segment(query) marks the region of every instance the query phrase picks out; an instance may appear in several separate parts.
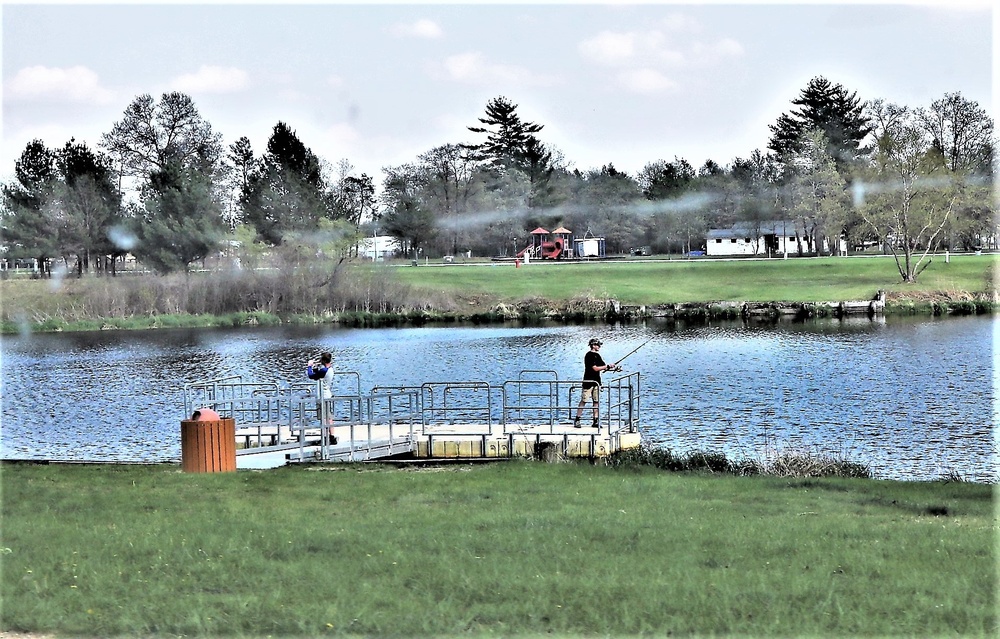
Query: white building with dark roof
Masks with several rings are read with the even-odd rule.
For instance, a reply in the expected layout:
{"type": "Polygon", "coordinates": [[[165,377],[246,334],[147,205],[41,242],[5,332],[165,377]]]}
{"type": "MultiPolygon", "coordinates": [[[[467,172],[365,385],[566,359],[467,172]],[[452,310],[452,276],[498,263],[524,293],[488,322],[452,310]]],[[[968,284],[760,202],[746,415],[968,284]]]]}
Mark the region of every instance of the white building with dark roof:
{"type": "MultiPolygon", "coordinates": [[[[728,229],[710,229],[706,236],[706,256],[770,256],[797,255],[801,253],[815,253],[817,247],[814,239],[811,243],[801,223],[789,220],[765,221],[738,222],[728,229]]],[[[846,252],[846,242],[842,239],[839,247],[842,254],[846,252]]],[[[822,252],[829,252],[829,245],[823,240],[822,252]]]]}

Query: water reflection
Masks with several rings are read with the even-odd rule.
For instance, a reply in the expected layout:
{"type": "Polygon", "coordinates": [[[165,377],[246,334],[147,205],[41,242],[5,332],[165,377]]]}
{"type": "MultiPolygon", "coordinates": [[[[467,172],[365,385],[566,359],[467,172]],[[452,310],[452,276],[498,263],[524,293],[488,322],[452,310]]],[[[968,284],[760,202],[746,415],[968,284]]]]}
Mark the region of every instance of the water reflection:
{"type": "Polygon", "coordinates": [[[587,339],[597,334],[605,341],[604,356],[610,362],[656,336],[624,362],[628,371],[642,372],[642,430],[647,440],[680,451],[717,449],[733,457],[760,457],[766,450],[787,449],[840,456],[871,463],[880,477],[930,480],[953,469],[970,478],[994,479],[992,340],[998,319],[976,318],[867,320],[696,325],[655,322],[620,326],[468,327],[347,330],[325,327],[222,330],[204,329],[33,335],[2,339],[3,422],[0,442],[3,458],[167,462],[180,457],[178,429],[185,383],[237,373],[249,381],[301,381],[306,360],[323,349],[335,352],[337,369],[358,371],[363,387],[418,385],[425,382],[476,381],[499,384],[525,370],[552,370],[562,379],[580,379],[587,339]]]}

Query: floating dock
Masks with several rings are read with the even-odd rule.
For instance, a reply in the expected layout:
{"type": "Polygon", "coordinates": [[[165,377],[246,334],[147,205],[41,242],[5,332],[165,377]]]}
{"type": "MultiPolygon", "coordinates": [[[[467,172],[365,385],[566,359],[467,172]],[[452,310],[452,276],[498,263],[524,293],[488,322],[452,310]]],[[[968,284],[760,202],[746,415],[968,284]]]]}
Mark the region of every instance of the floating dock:
{"type": "Polygon", "coordinates": [[[236,421],[237,467],[242,468],[270,467],[292,463],[354,461],[494,460],[518,457],[547,459],[574,458],[598,459],[640,445],[639,422],[640,375],[636,373],[604,378],[597,427],[592,426],[592,404],[584,406],[580,428],[573,427],[581,390],[580,380],[562,381],[554,371],[521,371],[517,378],[498,385],[469,381],[429,382],[416,387],[376,387],[362,394],[357,372],[334,372],[334,396],[322,400],[319,382],[290,384],[246,382],[240,375],[187,384],[184,391],[186,416],[200,408],[209,408],[236,421]]]}

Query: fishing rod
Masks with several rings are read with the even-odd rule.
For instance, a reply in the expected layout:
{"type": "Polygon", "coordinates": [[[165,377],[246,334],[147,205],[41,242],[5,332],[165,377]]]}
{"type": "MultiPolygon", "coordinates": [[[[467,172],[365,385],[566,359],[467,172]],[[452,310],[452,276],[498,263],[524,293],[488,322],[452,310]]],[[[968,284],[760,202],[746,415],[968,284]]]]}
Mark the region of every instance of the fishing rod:
{"type": "Polygon", "coordinates": [[[622,361],[636,352],[644,346],[655,339],[657,337],[655,336],[641,344],[614,363],[612,366],[613,369],[620,369],[620,365],[622,361]]]}

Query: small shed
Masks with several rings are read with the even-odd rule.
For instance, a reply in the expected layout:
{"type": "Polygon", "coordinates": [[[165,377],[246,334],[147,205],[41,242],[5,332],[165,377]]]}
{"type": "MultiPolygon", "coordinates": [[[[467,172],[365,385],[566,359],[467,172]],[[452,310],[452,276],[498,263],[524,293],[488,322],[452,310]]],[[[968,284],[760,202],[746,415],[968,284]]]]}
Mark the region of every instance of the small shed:
{"type": "Polygon", "coordinates": [[[604,257],[606,254],[606,245],[605,238],[601,237],[586,237],[574,240],[573,247],[574,255],[581,258],[598,257],[604,257]]]}

